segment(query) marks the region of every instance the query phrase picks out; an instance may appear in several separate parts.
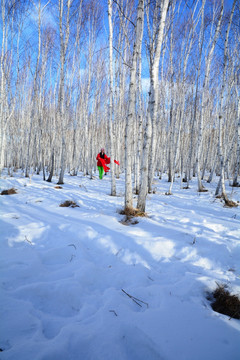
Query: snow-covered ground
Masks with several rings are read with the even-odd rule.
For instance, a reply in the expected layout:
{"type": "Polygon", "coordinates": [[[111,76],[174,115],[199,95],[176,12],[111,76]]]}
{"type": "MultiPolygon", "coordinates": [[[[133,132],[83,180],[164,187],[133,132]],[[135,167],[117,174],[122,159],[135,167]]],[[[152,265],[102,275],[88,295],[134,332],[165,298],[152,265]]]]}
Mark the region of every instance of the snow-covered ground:
{"type": "MultiPolygon", "coordinates": [[[[1,206],[0,261],[1,274],[0,313],[0,360],[19,360],[216,360],[240,360],[240,321],[213,311],[205,293],[216,288],[216,283],[228,285],[231,293],[240,294],[240,208],[223,208],[223,203],[214,197],[216,183],[205,185],[209,192],[198,194],[196,180],[191,181],[190,189],[180,189],[178,182],[174,184],[172,197],[164,195],[169,186],[166,179],[155,181],[156,194],[148,196],[147,205],[148,218],[138,218],[138,224],[128,226],[121,223],[123,216],[118,213],[124,202],[124,174],[117,182],[117,197],[110,197],[110,175],[101,180],[96,177],[93,181],[81,174],[76,177],[65,175],[63,189],[55,189],[57,179],[53,178],[53,183],[44,182],[40,175],[33,175],[31,181],[18,173],[13,177],[1,176],[1,190],[16,187],[17,195],[0,196],[1,206]],[[74,200],[80,207],[68,208],[59,206],[64,200],[74,200]]],[[[231,200],[240,201],[240,189],[227,187],[231,200]]]]}

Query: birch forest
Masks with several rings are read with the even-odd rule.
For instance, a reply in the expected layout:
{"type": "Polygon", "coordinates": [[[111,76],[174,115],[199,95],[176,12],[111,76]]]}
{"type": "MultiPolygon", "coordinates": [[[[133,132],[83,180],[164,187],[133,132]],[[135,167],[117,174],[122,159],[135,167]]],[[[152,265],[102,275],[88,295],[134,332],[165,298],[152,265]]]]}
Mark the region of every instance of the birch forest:
{"type": "Polygon", "coordinates": [[[133,195],[137,194],[137,208],[144,212],[147,194],[154,191],[153,178],[166,172],[169,182],[169,195],[174,191],[174,182],[180,182],[180,186],[188,187],[193,175],[198,179],[198,192],[204,191],[203,178],[210,183],[215,175],[219,177],[216,194],[228,200],[224,184],[227,180],[234,186],[239,186],[240,156],[240,0],[25,0],[1,0],[0,42],[0,170],[7,167],[10,177],[20,168],[25,178],[34,173],[40,173],[45,181],[56,181],[63,185],[66,172],[75,177],[80,172],[87,176],[96,177],[96,156],[102,146],[111,158],[111,195],[117,195],[116,180],[122,172],[125,177],[125,209],[133,209],[133,195]],[[114,164],[113,159],[119,160],[120,166],[114,164]]]}

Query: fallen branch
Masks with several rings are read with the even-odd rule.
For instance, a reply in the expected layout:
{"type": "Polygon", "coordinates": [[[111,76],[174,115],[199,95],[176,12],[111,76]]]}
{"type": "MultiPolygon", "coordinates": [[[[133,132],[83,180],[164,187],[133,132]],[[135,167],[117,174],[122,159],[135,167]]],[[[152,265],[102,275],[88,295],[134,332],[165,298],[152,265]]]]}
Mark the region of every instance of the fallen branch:
{"type": "Polygon", "coordinates": [[[115,313],[113,314],[117,317],[118,316],[116,312],[114,311],[116,310],[109,310],[109,312],[115,313]]]}
{"type": "Polygon", "coordinates": [[[115,255],[115,256],[119,256],[118,255],[122,250],[122,248],[120,248],[115,255]]]}
{"type": "Polygon", "coordinates": [[[142,307],[142,305],[138,302],[140,302],[146,305],[148,309],[148,303],[145,302],[127,293],[125,290],[121,289],[125,294],[135,302],[138,306],[142,307]]]}
{"type": "Polygon", "coordinates": [[[75,256],[76,258],[76,256],[72,254],[70,259],[70,263],[72,261],[75,256]]]}
{"type": "Polygon", "coordinates": [[[75,244],[70,244],[67,246],[73,246],[75,249],[76,251],[76,247],[75,244]]]}
{"type": "Polygon", "coordinates": [[[28,239],[26,235],[25,236],[25,240],[32,245],[33,245],[32,241],[28,239]]]}
{"type": "Polygon", "coordinates": [[[84,188],[85,191],[88,192],[87,187],[86,189],[85,185],[81,184],[79,186],[80,188],[84,188]]]}

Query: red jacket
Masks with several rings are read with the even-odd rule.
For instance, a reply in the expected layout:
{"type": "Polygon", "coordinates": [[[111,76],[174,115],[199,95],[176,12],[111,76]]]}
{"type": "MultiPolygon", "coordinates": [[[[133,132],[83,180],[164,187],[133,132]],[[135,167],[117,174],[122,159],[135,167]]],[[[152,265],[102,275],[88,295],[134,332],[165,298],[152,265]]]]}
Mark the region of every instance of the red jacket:
{"type": "Polygon", "coordinates": [[[110,158],[108,158],[106,154],[104,154],[104,158],[102,158],[100,157],[100,153],[99,153],[96,158],[97,161],[98,159],[97,166],[101,166],[103,167],[105,172],[109,171],[111,169],[105,165],[110,163],[110,158]]]}

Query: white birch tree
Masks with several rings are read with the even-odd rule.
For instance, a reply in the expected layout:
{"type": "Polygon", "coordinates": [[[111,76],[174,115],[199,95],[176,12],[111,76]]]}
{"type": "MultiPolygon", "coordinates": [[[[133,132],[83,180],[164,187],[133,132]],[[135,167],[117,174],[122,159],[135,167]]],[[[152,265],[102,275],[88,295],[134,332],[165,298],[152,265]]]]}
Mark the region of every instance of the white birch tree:
{"type": "Polygon", "coordinates": [[[1,0],[1,11],[2,33],[2,37],[1,42],[2,42],[0,58],[0,82],[1,80],[0,87],[0,175],[4,165],[4,159],[6,144],[6,134],[8,122],[6,116],[6,109],[7,105],[6,101],[7,97],[6,90],[7,92],[6,85],[6,77],[5,73],[6,69],[7,53],[7,43],[8,21],[6,11],[6,0],[1,0]]]}
{"type": "Polygon", "coordinates": [[[224,44],[224,50],[223,69],[221,89],[220,96],[219,117],[218,132],[219,130],[218,141],[218,154],[220,166],[220,177],[218,185],[215,194],[216,196],[220,194],[224,198],[225,204],[229,202],[226,191],[225,184],[225,162],[223,150],[223,125],[224,103],[224,92],[226,79],[226,75],[228,59],[228,48],[229,34],[232,22],[235,7],[236,3],[236,0],[234,0],[233,3],[225,37],[224,44]]]}
{"type": "MultiPolygon", "coordinates": [[[[147,116],[147,123],[145,132],[144,137],[144,142],[142,155],[141,170],[141,177],[140,188],[138,198],[137,207],[140,211],[145,212],[146,200],[147,192],[151,190],[153,175],[155,167],[156,136],[156,118],[157,114],[158,94],[158,84],[159,64],[164,34],[165,23],[169,4],[169,0],[163,0],[161,3],[161,18],[155,35],[157,35],[156,40],[151,44],[153,47],[150,53],[150,85],[148,105],[147,116]],[[152,138],[151,157],[149,153],[150,147],[150,142],[152,138]],[[149,155],[150,157],[150,167],[149,164],[149,155]]],[[[160,4],[158,2],[157,6],[158,8],[160,4]]]]}
{"type": "Polygon", "coordinates": [[[132,211],[133,207],[132,186],[132,142],[133,138],[132,134],[134,122],[136,114],[136,109],[137,73],[137,69],[138,59],[140,62],[141,55],[140,51],[141,47],[140,45],[142,41],[142,29],[144,25],[144,0],[138,0],[137,17],[137,21],[135,27],[135,38],[133,47],[133,51],[131,67],[130,72],[130,80],[128,98],[128,110],[126,127],[125,132],[125,212],[132,211]]]}
{"type": "MultiPolygon", "coordinates": [[[[240,97],[238,97],[237,117],[236,135],[237,139],[237,152],[235,169],[234,174],[233,182],[233,186],[239,186],[238,177],[239,172],[240,168],[240,97]]],[[[236,89],[236,91],[236,96],[238,93],[236,89]]]]}
{"type": "Polygon", "coordinates": [[[109,129],[110,151],[110,155],[111,161],[110,159],[111,171],[111,195],[114,196],[116,195],[116,190],[115,169],[114,162],[115,154],[114,150],[115,140],[115,134],[113,130],[113,91],[114,93],[113,84],[113,25],[112,20],[113,14],[112,4],[113,4],[112,0],[108,0],[108,14],[109,36],[109,129]]]}
{"type": "Polygon", "coordinates": [[[60,53],[60,72],[59,91],[58,108],[58,112],[57,116],[59,121],[61,125],[61,167],[59,177],[58,184],[63,184],[64,175],[66,163],[66,145],[65,130],[66,122],[64,108],[64,95],[65,75],[65,71],[66,55],[68,46],[70,29],[70,12],[71,0],[68,0],[66,9],[64,9],[64,0],[59,0],[58,8],[59,24],[60,53]],[[66,16],[65,27],[64,25],[64,11],[66,11],[66,16]]]}
{"type": "Polygon", "coordinates": [[[169,6],[169,0],[162,0],[161,2],[157,1],[155,10],[156,18],[153,25],[156,26],[156,33],[153,32],[153,36],[152,43],[150,46],[150,86],[148,107],[149,107],[152,126],[151,149],[149,156],[148,185],[148,192],[152,192],[152,185],[156,163],[156,152],[157,134],[156,130],[157,112],[158,107],[159,71],[159,65],[162,47],[164,39],[164,32],[166,23],[166,19],[169,6]],[[159,22],[159,15],[158,13],[159,9],[161,12],[161,18],[159,22]],[[160,25],[157,25],[158,20],[160,25]]]}

